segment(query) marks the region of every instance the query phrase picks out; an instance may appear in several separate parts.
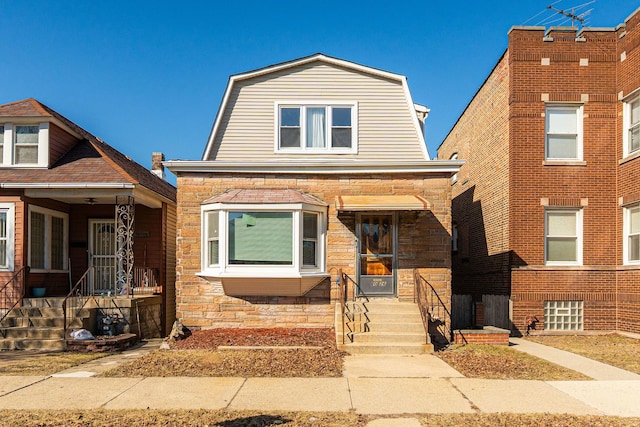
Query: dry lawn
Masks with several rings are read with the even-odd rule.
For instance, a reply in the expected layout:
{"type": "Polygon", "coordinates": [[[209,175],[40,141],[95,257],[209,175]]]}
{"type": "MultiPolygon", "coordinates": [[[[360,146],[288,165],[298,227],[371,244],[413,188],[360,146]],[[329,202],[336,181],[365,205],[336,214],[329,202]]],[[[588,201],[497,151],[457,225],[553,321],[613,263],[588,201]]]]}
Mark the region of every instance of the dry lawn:
{"type": "Polygon", "coordinates": [[[549,346],[579,354],[588,358],[612,365],[626,370],[640,374],[640,358],[637,357],[640,350],[640,340],[626,337],[615,334],[609,334],[605,335],[599,335],[545,336],[539,335],[526,337],[529,340],[549,346]]]}
{"type": "MultiPolygon", "coordinates": [[[[104,427],[117,425],[134,426],[191,426],[250,427],[282,426],[299,427],[340,427],[345,426],[364,427],[368,422],[383,417],[377,416],[359,415],[352,412],[332,412],[322,413],[300,412],[273,412],[239,411],[207,411],[203,410],[191,411],[123,410],[101,410],[81,411],[77,410],[57,411],[16,411],[0,410],[0,425],[13,426],[63,426],[74,427],[87,426],[104,427]]],[[[594,427],[630,427],[640,425],[640,418],[628,418],[539,414],[406,414],[401,418],[417,418],[424,427],[476,426],[575,427],[589,426],[594,427]]]]}
{"type": "Polygon", "coordinates": [[[75,366],[109,355],[108,353],[83,353],[71,352],[49,353],[24,353],[17,351],[4,353],[0,359],[0,375],[18,376],[39,375],[50,375],[75,366]]]}
{"type": "Polygon", "coordinates": [[[336,349],[334,330],[328,329],[292,329],[274,328],[252,329],[225,329],[196,331],[189,337],[173,344],[173,350],[157,350],[106,372],[101,376],[118,377],[165,377],[170,376],[251,377],[342,377],[344,353],[336,349]],[[256,346],[253,350],[218,350],[218,346],[256,346]],[[265,346],[300,346],[295,349],[259,349],[265,346]]]}
{"type": "Polygon", "coordinates": [[[591,380],[591,378],[574,371],[504,346],[479,345],[469,344],[467,345],[455,345],[435,354],[451,366],[467,377],[472,378],[499,379],[544,380],[591,380]]]}

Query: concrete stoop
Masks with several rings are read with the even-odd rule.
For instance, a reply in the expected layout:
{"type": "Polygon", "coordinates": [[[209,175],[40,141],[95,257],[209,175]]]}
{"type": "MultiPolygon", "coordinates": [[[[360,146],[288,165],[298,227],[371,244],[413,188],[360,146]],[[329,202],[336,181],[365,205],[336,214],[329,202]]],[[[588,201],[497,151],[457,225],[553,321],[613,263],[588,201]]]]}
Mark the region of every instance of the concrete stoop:
{"type": "MultiPolygon", "coordinates": [[[[52,298],[23,298],[23,306],[14,308],[0,324],[0,350],[36,350],[61,351],[65,349],[64,324],[64,313],[62,308],[63,298],[52,298]]],[[[80,328],[84,327],[84,318],[89,316],[89,311],[74,319],[71,323],[71,327],[80,328]]]]}
{"type": "MultiPolygon", "coordinates": [[[[433,346],[424,328],[418,305],[412,302],[401,302],[397,300],[373,300],[368,302],[354,303],[356,311],[361,310],[362,314],[356,316],[362,322],[357,322],[356,330],[353,334],[353,343],[348,338],[345,344],[338,344],[339,348],[352,354],[421,354],[433,352],[433,346]]],[[[349,309],[354,310],[353,305],[349,309]]]]}

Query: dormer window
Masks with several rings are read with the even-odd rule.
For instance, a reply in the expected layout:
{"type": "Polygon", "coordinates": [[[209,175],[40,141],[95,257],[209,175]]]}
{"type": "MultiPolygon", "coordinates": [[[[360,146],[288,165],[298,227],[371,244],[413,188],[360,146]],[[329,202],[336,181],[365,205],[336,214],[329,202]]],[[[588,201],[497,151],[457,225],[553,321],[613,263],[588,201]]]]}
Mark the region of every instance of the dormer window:
{"type": "Polygon", "coordinates": [[[277,103],[277,121],[276,152],[316,152],[321,153],[332,152],[354,153],[357,149],[356,125],[357,121],[357,106],[355,102],[342,104],[338,103],[329,105],[317,103],[277,103]]]}
{"type": "Polygon", "coordinates": [[[5,123],[0,126],[0,166],[32,166],[48,167],[49,123],[37,123],[19,124],[5,123]]]}
{"type": "Polygon", "coordinates": [[[39,130],[39,126],[35,125],[15,125],[14,150],[14,164],[38,164],[38,150],[39,130]]]}

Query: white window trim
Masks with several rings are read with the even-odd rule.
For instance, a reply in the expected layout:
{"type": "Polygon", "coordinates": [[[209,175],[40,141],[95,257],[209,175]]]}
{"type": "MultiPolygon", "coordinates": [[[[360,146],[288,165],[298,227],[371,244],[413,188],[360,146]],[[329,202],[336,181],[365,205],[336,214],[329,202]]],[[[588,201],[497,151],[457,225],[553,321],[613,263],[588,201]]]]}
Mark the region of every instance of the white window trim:
{"type": "Polygon", "coordinates": [[[201,206],[201,271],[198,275],[214,277],[300,277],[306,274],[326,274],[326,228],[327,215],[326,208],[319,206],[300,203],[288,204],[238,204],[216,203],[201,206]],[[293,232],[292,265],[234,265],[228,263],[228,220],[230,212],[293,212],[293,232]],[[303,248],[303,212],[318,213],[318,242],[316,246],[317,266],[303,266],[302,254],[303,248]],[[218,211],[219,231],[219,262],[217,266],[208,266],[208,251],[206,213],[211,211],[218,211]]]}
{"type": "Polygon", "coordinates": [[[630,232],[630,219],[631,209],[636,208],[640,208],[640,203],[636,203],[623,207],[623,265],[640,265],[640,260],[629,260],[629,247],[628,240],[630,232]]]}
{"type": "Polygon", "coordinates": [[[297,153],[316,154],[357,154],[358,150],[358,103],[357,101],[297,100],[290,101],[275,101],[274,106],[274,152],[279,154],[288,153],[293,154],[297,153]],[[319,148],[311,147],[306,147],[306,123],[304,111],[310,107],[351,107],[351,112],[352,146],[349,148],[337,148],[331,147],[331,116],[327,113],[327,140],[326,147],[319,148]],[[300,131],[300,138],[301,146],[298,148],[280,148],[280,109],[284,107],[301,108],[300,131]]]}
{"type": "MultiPolygon", "coordinates": [[[[36,212],[45,215],[45,268],[31,268],[31,272],[64,272],[68,271],[68,245],[69,223],[69,216],[65,213],[37,206],[30,205],[28,211],[29,236],[31,236],[31,213],[36,212]],[[63,219],[63,270],[54,270],[50,268],[51,264],[51,217],[57,217],[63,219]]],[[[29,265],[31,265],[31,238],[27,239],[28,245],[28,255],[29,265]]]]}
{"type": "MultiPolygon", "coordinates": [[[[455,184],[458,180],[458,172],[455,173],[451,175],[451,185],[455,184]]],[[[451,155],[450,160],[457,160],[458,158],[458,153],[456,152],[451,155]]]]}
{"type": "Polygon", "coordinates": [[[545,120],[544,139],[545,161],[552,162],[583,161],[583,123],[584,117],[583,112],[584,108],[583,104],[551,103],[545,104],[545,120]],[[561,158],[549,157],[548,153],[549,151],[549,143],[548,139],[549,131],[549,110],[555,110],[567,109],[569,108],[576,109],[577,128],[576,153],[576,158],[561,158]]]}
{"type": "Polygon", "coordinates": [[[630,145],[629,135],[629,131],[631,124],[630,122],[631,118],[631,103],[636,101],[640,101],[640,94],[636,94],[623,101],[623,158],[639,153],[640,153],[640,148],[630,152],[629,143],[630,145]]]}
{"type": "Polygon", "coordinates": [[[574,209],[570,208],[547,208],[544,213],[544,261],[545,265],[554,266],[579,266],[583,265],[583,209],[579,208],[574,209]],[[551,261],[547,260],[547,253],[548,247],[547,243],[548,235],[548,212],[561,213],[574,213],[576,218],[576,261],[551,261]]]}
{"type": "Polygon", "coordinates": [[[23,168],[29,168],[40,167],[44,168],[48,167],[49,161],[49,122],[12,122],[2,124],[5,128],[4,133],[3,160],[0,167],[23,168]],[[37,163],[14,164],[15,144],[15,126],[39,126],[38,143],[38,159],[37,163]]]}
{"type": "Polygon", "coordinates": [[[15,253],[15,203],[0,203],[0,211],[6,212],[7,220],[7,267],[0,267],[0,271],[14,271],[15,253]]]}

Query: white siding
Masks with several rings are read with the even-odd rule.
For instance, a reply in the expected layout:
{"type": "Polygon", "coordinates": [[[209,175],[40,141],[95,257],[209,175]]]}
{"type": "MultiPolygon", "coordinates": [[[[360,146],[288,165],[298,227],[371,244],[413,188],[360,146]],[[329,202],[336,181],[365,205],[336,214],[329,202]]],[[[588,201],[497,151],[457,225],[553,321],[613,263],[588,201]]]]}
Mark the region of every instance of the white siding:
{"type": "Polygon", "coordinates": [[[222,116],[219,128],[208,160],[240,161],[257,160],[263,161],[278,158],[305,158],[311,160],[319,158],[359,159],[369,161],[412,160],[425,160],[418,132],[414,124],[415,111],[410,107],[401,82],[376,76],[318,61],[289,69],[235,82],[222,116]],[[291,101],[295,100],[332,101],[358,101],[358,154],[308,154],[274,153],[275,114],[274,103],[278,101],[291,101]]]}

